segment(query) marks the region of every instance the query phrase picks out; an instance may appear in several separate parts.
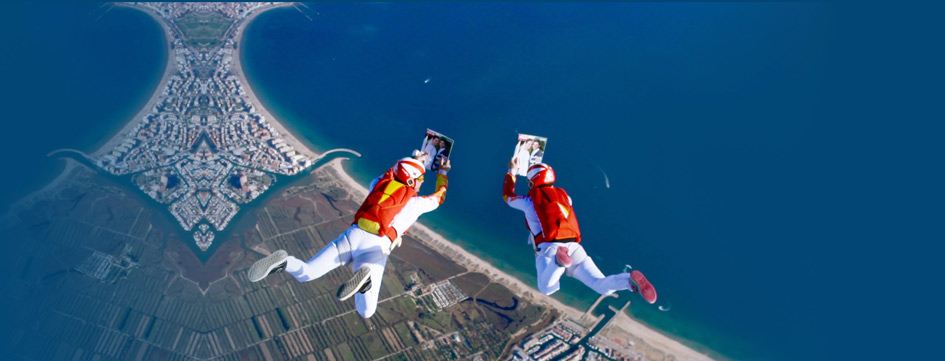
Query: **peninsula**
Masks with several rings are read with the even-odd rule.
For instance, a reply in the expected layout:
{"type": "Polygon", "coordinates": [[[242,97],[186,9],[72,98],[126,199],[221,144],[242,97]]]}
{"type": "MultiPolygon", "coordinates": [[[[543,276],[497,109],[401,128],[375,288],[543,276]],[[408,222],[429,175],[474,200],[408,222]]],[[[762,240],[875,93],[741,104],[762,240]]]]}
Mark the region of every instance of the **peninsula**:
{"type": "Polygon", "coordinates": [[[144,109],[121,131],[90,157],[101,169],[115,175],[131,175],[135,185],[157,202],[169,205],[168,209],[185,231],[193,231],[194,240],[200,249],[208,250],[217,232],[223,230],[240,209],[239,205],[252,201],[268,189],[279,175],[294,175],[313,165],[319,156],[296,139],[264,109],[247,85],[240,67],[236,44],[244,25],[256,14],[266,9],[287,4],[259,3],[136,3],[129,5],[148,12],[164,29],[168,45],[167,67],[160,85],[144,109]]]}
{"type": "Polygon", "coordinates": [[[13,333],[3,340],[11,357],[24,359],[219,360],[558,360],[710,360],[705,355],[636,322],[625,313],[628,297],[603,297],[585,313],[541,293],[417,223],[402,246],[392,253],[384,278],[377,314],[365,320],[353,312],[352,300],[341,302],[332,296],[336,286],[352,275],[344,266],[315,282],[300,283],[276,275],[256,284],[248,281],[245,273],[253,262],[279,248],[300,255],[313,255],[346,228],[368,190],[345,173],[340,158],[318,163],[321,156],[294,138],[258,103],[242,74],[235,49],[244,25],[261,12],[285,4],[259,3],[138,3],[127,5],[148,12],[167,31],[170,58],[162,86],[144,110],[104,147],[89,156],[98,171],[71,159],[58,180],[11,211],[13,220],[6,223],[7,236],[17,240],[0,257],[0,264],[11,266],[4,290],[14,315],[4,320],[13,333]],[[167,205],[172,217],[206,251],[217,232],[224,240],[206,261],[201,261],[168,222],[144,202],[150,199],[167,205]],[[295,176],[294,181],[229,226],[240,205],[260,196],[280,177],[295,176]],[[103,176],[102,170],[113,175],[130,175],[132,182],[103,176]]]}

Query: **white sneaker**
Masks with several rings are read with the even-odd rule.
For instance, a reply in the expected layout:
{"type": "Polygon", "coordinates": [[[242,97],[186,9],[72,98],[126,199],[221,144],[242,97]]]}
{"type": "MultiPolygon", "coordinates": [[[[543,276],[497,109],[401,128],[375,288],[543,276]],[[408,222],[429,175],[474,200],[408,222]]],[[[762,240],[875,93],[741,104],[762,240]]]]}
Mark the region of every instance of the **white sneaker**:
{"type": "Polygon", "coordinates": [[[340,301],[344,301],[351,297],[357,293],[364,293],[370,290],[371,285],[370,280],[370,271],[368,267],[361,267],[354,275],[354,276],[344,283],[338,290],[337,297],[340,301]]]}
{"type": "Polygon", "coordinates": [[[283,250],[279,250],[255,262],[248,271],[248,277],[251,282],[257,282],[267,277],[269,275],[284,270],[287,264],[286,257],[287,259],[287,252],[283,250]]]}

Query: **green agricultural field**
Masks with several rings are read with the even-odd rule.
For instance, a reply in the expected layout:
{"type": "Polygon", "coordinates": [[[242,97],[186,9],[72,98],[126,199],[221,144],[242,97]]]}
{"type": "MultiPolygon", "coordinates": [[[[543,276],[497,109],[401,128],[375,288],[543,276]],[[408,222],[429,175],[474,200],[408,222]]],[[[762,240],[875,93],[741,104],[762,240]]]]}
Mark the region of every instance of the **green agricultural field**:
{"type": "Polygon", "coordinates": [[[410,327],[405,323],[400,323],[393,326],[398,335],[401,340],[406,347],[411,347],[417,345],[417,341],[416,340],[410,331],[408,327],[410,327]]]}
{"type": "Polygon", "coordinates": [[[403,354],[398,354],[391,357],[390,360],[395,361],[407,361],[408,359],[406,355],[402,353],[403,354]]]}
{"type": "Polygon", "coordinates": [[[405,291],[404,287],[397,276],[393,274],[389,274],[384,276],[382,283],[384,289],[385,289],[392,295],[398,295],[404,293],[405,291]]]}
{"type": "Polygon", "coordinates": [[[390,323],[396,323],[406,319],[413,315],[416,311],[417,307],[412,298],[406,296],[402,296],[378,305],[377,313],[385,320],[390,323]]]}
{"type": "Polygon", "coordinates": [[[362,319],[358,313],[354,312],[349,313],[341,317],[342,320],[349,333],[353,336],[358,336],[367,332],[367,330],[362,319]]]}
{"type": "Polygon", "coordinates": [[[416,304],[412,298],[405,296],[393,300],[397,306],[397,309],[406,315],[412,314],[417,308],[416,304]]]}
{"type": "Polygon", "coordinates": [[[342,359],[346,361],[357,361],[352,351],[346,342],[337,345],[337,351],[339,351],[334,354],[341,356],[342,359]]]}
{"type": "Polygon", "coordinates": [[[446,333],[452,330],[451,323],[451,314],[448,312],[438,312],[434,313],[427,313],[423,314],[423,317],[416,319],[417,322],[426,326],[434,329],[441,332],[446,333]]]}
{"type": "Polygon", "coordinates": [[[375,359],[388,355],[389,353],[382,340],[380,335],[376,332],[371,332],[364,335],[360,338],[371,357],[375,359]]]}

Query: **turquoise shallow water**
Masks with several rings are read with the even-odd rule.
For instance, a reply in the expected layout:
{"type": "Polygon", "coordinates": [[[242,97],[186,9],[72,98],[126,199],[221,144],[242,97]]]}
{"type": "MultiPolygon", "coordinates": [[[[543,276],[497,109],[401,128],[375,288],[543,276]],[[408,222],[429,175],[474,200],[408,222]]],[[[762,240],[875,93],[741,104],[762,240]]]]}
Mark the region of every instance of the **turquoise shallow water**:
{"type": "MultiPolygon", "coordinates": [[[[321,148],[349,147],[365,155],[349,164],[355,177],[365,183],[417,146],[425,128],[432,128],[455,139],[450,193],[446,205],[423,220],[462,246],[533,284],[534,265],[520,214],[501,203],[501,181],[518,131],[550,137],[544,159],[558,170],[558,183],[571,193],[585,236],[585,247],[604,273],[620,272],[628,265],[644,271],[660,291],[661,305],[672,307],[667,313],[636,299],[629,311],[639,320],[696,346],[734,358],[791,358],[803,352],[791,344],[805,344],[805,355],[824,346],[823,336],[815,326],[819,309],[784,297],[783,285],[818,273],[817,256],[802,251],[801,244],[819,241],[802,238],[795,227],[813,220],[797,213],[817,195],[799,170],[818,154],[808,147],[811,128],[816,127],[826,71],[827,15],[819,4],[644,4],[632,3],[394,4],[310,4],[307,18],[292,8],[274,10],[260,16],[247,28],[241,54],[250,82],[271,112],[321,148]]],[[[583,309],[593,302],[597,294],[571,279],[556,297],[583,309]]]]}
{"type": "MultiPolygon", "coordinates": [[[[427,126],[457,140],[449,201],[424,221],[457,242],[531,283],[533,268],[520,215],[502,205],[498,190],[516,131],[550,137],[546,159],[559,170],[560,183],[574,196],[588,250],[605,273],[620,272],[627,263],[648,273],[672,311],[663,313],[638,301],[630,309],[635,317],[659,329],[737,359],[828,359],[930,358],[941,318],[933,275],[939,274],[942,207],[941,124],[931,124],[939,112],[942,55],[935,38],[939,11],[861,2],[854,9],[822,3],[652,4],[627,3],[309,4],[316,12],[311,22],[292,8],[264,14],[248,30],[242,51],[252,84],[267,106],[300,137],[325,149],[342,146],[359,150],[366,156],[350,163],[353,175],[365,182],[415,146],[427,126]]],[[[153,92],[167,58],[158,26],[142,12],[116,8],[103,15],[100,4],[84,3],[7,3],[1,16],[4,141],[0,143],[4,164],[0,205],[42,186],[55,176],[61,162],[44,157],[48,151],[65,147],[92,150],[126,123],[153,92]]],[[[555,296],[583,308],[596,296],[572,281],[555,296]]]]}

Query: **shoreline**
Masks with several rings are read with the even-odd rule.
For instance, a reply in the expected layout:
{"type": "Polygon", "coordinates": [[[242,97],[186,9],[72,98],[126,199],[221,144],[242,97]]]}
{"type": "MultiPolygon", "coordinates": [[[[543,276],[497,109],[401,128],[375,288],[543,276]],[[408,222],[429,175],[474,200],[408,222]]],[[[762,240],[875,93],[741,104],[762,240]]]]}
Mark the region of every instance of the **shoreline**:
{"type": "MultiPolygon", "coordinates": [[[[490,280],[509,288],[517,295],[530,302],[556,308],[564,315],[575,320],[581,320],[586,312],[538,292],[535,288],[499,269],[448,240],[419,222],[414,225],[412,234],[423,243],[470,270],[486,274],[490,280]]],[[[246,14],[236,26],[232,37],[238,44],[232,55],[230,72],[239,79],[248,99],[255,108],[255,112],[263,116],[285,141],[299,152],[312,158],[323,156],[308,147],[293,134],[266,109],[250,86],[241,66],[240,47],[245,29],[258,15],[269,10],[293,5],[291,3],[263,5],[246,14]]],[[[168,52],[164,73],[154,92],[143,108],[103,145],[89,154],[89,158],[98,158],[113,150],[142,119],[148,115],[163,95],[163,91],[170,77],[178,71],[175,50],[171,48],[173,36],[170,24],[157,13],[147,7],[119,3],[119,5],[145,12],[163,28],[166,48],[168,52]]],[[[698,352],[634,320],[622,311],[610,323],[606,329],[619,327],[653,347],[673,355],[679,360],[712,360],[706,355],[698,352]]],[[[345,171],[339,157],[325,165],[334,169],[345,189],[366,198],[368,190],[354,179],[345,171]]],[[[77,165],[72,159],[67,159],[65,167],[53,182],[26,197],[32,200],[59,186],[77,165]]]]}
{"type": "Polygon", "coordinates": [[[44,199],[49,198],[48,195],[54,193],[56,189],[60,187],[72,173],[75,168],[82,165],[76,161],[67,157],[61,157],[64,162],[63,168],[54,179],[44,186],[12,202],[0,215],[0,223],[7,225],[6,223],[11,222],[16,218],[16,210],[29,207],[44,199]]]}
{"type": "Polygon", "coordinates": [[[173,37],[168,27],[169,25],[160,16],[149,9],[125,3],[115,3],[115,5],[137,10],[149,15],[162,28],[164,35],[164,44],[167,54],[165,69],[156,89],[142,109],[137,112],[127,123],[106,142],[100,147],[89,154],[88,158],[98,158],[106,154],[116,147],[125,137],[141,120],[145,116],[149,114],[163,94],[161,94],[168,80],[177,70],[174,52],[171,46],[173,37]]]}
{"type": "MultiPolygon", "coordinates": [[[[577,320],[584,318],[585,312],[546,295],[542,294],[535,288],[514,277],[472,254],[461,247],[451,242],[441,235],[431,230],[420,222],[416,222],[411,228],[411,233],[423,243],[471,271],[479,272],[488,275],[491,281],[503,285],[530,302],[540,304],[557,309],[565,316],[577,320]]],[[[677,360],[712,360],[710,357],[693,349],[654,330],[633,319],[624,312],[620,312],[610,322],[606,328],[619,328],[636,337],[653,347],[675,356],[677,360]]],[[[341,163],[342,159],[335,159],[324,166],[335,170],[339,180],[349,192],[357,193],[360,198],[367,197],[368,189],[356,181],[344,170],[341,163]]]]}
{"type": "MultiPolygon", "coordinates": [[[[266,109],[250,86],[242,70],[240,62],[240,46],[242,39],[242,34],[248,24],[260,14],[271,9],[289,6],[293,3],[263,5],[250,11],[237,24],[232,36],[237,45],[234,51],[230,65],[230,73],[238,77],[240,84],[256,113],[264,117],[269,124],[275,129],[284,140],[298,152],[311,158],[318,158],[321,154],[311,149],[303,142],[298,139],[266,109]]],[[[113,150],[140,121],[144,117],[148,115],[157,103],[163,96],[163,91],[170,77],[178,71],[175,52],[172,46],[173,34],[167,21],[152,9],[132,4],[116,3],[118,5],[141,11],[149,15],[164,31],[164,44],[167,51],[167,64],[158,86],[144,107],[104,144],[89,155],[90,158],[98,158],[113,150]]]]}
{"type": "Polygon", "coordinates": [[[239,78],[242,87],[250,101],[255,106],[255,112],[263,116],[269,123],[274,128],[279,132],[279,136],[285,139],[286,143],[295,148],[297,152],[302,153],[314,159],[322,155],[309,148],[306,144],[297,138],[280,122],[267,110],[251,88],[241,65],[241,53],[243,38],[243,33],[249,23],[262,13],[269,10],[284,7],[292,6],[294,3],[282,3],[280,4],[270,4],[254,9],[245,16],[239,23],[234,31],[233,38],[236,44],[230,65],[230,72],[239,78]]]}

